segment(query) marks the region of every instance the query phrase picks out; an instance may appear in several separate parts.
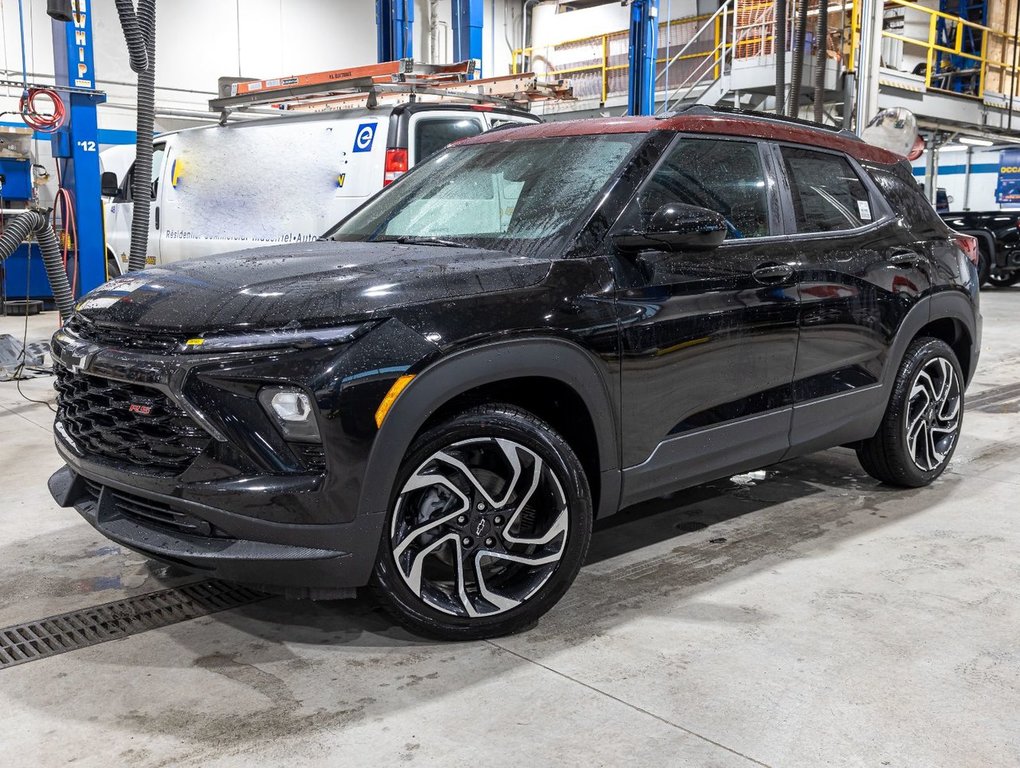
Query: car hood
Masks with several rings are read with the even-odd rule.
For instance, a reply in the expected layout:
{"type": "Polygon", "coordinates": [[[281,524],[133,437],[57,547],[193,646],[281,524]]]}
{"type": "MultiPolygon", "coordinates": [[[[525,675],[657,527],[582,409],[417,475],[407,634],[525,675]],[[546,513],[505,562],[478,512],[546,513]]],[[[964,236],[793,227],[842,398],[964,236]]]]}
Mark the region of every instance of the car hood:
{"type": "Polygon", "coordinates": [[[205,332],[240,328],[264,329],[298,325],[309,327],[369,319],[390,309],[473,294],[518,289],[539,283],[551,267],[547,260],[482,249],[395,243],[351,243],[325,241],[245,250],[224,255],[186,261],[163,268],[150,269],[116,278],[88,294],[76,307],[78,313],[99,325],[159,330],[205,332]]]}

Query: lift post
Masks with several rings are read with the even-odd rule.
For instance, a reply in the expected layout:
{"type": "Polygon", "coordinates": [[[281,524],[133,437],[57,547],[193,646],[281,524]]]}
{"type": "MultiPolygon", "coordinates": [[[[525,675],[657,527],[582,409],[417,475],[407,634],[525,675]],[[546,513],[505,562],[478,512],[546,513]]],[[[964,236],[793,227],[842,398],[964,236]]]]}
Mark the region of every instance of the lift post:
{"type": "MultiPolygon", "coordinates": [[[[92,89],[91,93],[67,91],[68,121],[51,137],[52,153],[56,161],[62,164],[62,186],[70,192],[74,207],[79,277],[79,293],[84,293],[106,282],[106,265],[101,194],[97,116],[97,105],[105,100],[105,94],[94,92],[95,84],[91,14],[91,0],[74,0],[73,22],[51,21],[52,29],[56,85],[80,89],[92,89]]],[[[64,221],[65,232],[69,225],[64,221]]]]}
{"type": "Polygon", "coordinates": [[[383,62],[413,57],[413,40],[414,0],[376,0],[377,50],[377,61],[383,62]]]}
{"type": "MultiPolygon", "coordinates": [[[[453,39],[453,57],[455,61],[475,60],[478,77],[482,76],[483,24],[484,9],[483,0],[451,0],[451,4],[453,39]]],[[[485,72],[489,71],[489,67],[485,67],[485,72]]]]}
{"type": "Polygon", "coordinates": [[[631,0],[631,17],[628,54],[629,64],[628,113],[634,115],[651,115],[654,111],[654,87],[658,40],[658,18],[659,0],[631,0]]]}

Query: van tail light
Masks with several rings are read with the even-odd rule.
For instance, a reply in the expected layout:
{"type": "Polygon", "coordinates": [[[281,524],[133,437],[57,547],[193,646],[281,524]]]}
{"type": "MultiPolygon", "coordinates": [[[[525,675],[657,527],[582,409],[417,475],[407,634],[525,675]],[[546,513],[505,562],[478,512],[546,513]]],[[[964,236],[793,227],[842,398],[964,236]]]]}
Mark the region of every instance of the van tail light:
{"type": "Polygon", "coordinates": [[[398,148],[387,148],[385,155],[384,174],[383,185],[385,186],[391,183],[408,170],[408,153],[406,149],[398,148]]]}
{"type": "Polygon", "coordinates": [[[964,234],[954,233],[953,237],[957,243],[964,252],[968,259],[976,266],[980,263],[980,252],[978,239],[976,237],[964,234]]]}

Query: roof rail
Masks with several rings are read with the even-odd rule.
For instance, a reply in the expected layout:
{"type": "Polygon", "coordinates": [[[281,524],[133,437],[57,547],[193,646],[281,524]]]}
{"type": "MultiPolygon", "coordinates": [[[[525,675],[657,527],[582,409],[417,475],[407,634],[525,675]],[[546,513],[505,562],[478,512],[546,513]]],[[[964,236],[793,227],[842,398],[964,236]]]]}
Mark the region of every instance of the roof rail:
{"type": "Polygon", "coordinates": [[[753,110],[717,106],[710,109],[717,113],[731,114],[765,120],[770,120],[799,125],[807,128],[818,129],[842,135],[848,138],[861,139],[856,134],[839,127],[795,117],[753,110]]]}

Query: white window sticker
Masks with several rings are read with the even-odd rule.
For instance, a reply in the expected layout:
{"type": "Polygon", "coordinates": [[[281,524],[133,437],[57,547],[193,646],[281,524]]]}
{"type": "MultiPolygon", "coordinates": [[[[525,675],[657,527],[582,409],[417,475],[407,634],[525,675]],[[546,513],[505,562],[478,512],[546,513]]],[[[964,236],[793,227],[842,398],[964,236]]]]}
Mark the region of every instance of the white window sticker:
{"type": "Polygon", "coordinates": [[[857,203],[860,217],[862,221],[869,221],[873,219],[868,201],[864,200],[859,200],[857,203]]]}

